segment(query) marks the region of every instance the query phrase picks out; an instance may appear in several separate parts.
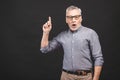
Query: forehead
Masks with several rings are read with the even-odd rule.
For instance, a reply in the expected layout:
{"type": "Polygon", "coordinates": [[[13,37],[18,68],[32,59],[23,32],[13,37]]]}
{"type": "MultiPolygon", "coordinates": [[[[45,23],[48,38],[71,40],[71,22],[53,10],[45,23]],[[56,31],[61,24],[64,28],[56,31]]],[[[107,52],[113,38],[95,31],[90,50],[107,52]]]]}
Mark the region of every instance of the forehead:
{"type": "Polygon", "coordinates": [[[81,14],[79,9],[72,9],[74,10],[70,10],[66,12],[66,15],[72,16],[76,15],[80,15],[81,14]]]}

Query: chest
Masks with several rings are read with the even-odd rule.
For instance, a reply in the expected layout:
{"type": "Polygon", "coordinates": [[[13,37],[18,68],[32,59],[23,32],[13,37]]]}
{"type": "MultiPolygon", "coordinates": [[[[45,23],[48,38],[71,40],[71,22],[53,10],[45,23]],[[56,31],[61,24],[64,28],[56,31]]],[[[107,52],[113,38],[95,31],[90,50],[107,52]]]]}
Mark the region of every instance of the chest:
{"type": "Polygon", "coordinates": [[[88,34],[80,33],[77,33],[73,34],[67,34],[62,37],[61,42],[64,48],[65,47],[75,47],[77,49],[81,48],[85,48],[88,47],[90,39],[88,34]]]}

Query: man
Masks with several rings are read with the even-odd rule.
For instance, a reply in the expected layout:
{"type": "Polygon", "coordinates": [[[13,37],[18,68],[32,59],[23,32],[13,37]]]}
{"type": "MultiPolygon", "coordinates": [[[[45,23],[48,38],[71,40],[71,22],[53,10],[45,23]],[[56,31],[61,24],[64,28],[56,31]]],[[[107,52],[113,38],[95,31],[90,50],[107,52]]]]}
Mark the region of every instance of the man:
{"type": "Polygon", "coordinates": [[[69,29],[60,33],[59,35],[52,40],[50,41],[48,40],[50,31],[51,31],[52,27],[51,17],[50,16],[48,20],[43,26],[43,34],[41,42],[41,48],[40,50],[44,53],[46,53],[55,49],[59,47],[60,46],[62,46],[64,51],[63,66],[62,74],[61,76],[61,80],[99,80],[99,77],[102,69],[103,63],[103,57],[100,44],[97,33],[93,30],[89,28],[82,26],[81,21],[82,23],[82,20],[81,9],[75,6],[69,6],[66,10],[66,22],[68,25],[69,29]]]}

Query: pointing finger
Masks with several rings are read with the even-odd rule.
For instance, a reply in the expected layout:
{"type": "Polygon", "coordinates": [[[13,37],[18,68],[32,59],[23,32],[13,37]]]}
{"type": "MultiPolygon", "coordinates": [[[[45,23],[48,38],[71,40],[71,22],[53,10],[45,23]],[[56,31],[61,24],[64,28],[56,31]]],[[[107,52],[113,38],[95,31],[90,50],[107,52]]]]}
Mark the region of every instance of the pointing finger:
{"type": "Polygon", "coordinates": [[[48,19],[51,24],[51,17],[49,15],[48,19]]]}

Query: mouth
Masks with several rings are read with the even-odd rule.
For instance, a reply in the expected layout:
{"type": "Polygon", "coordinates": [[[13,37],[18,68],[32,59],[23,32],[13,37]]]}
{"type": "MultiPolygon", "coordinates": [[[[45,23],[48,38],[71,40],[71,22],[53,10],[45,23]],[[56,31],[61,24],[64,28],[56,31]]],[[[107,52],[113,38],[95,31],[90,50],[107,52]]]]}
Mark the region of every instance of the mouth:
{"type": "Polygon", "coordinates": [[[76,26],[76,24],[72,24],[72,26],[76,26]]]}
{"type": "Polygon", "coordinates": [[[72,24],[72,28],[76,28],[76,24],[72,24]]]}

